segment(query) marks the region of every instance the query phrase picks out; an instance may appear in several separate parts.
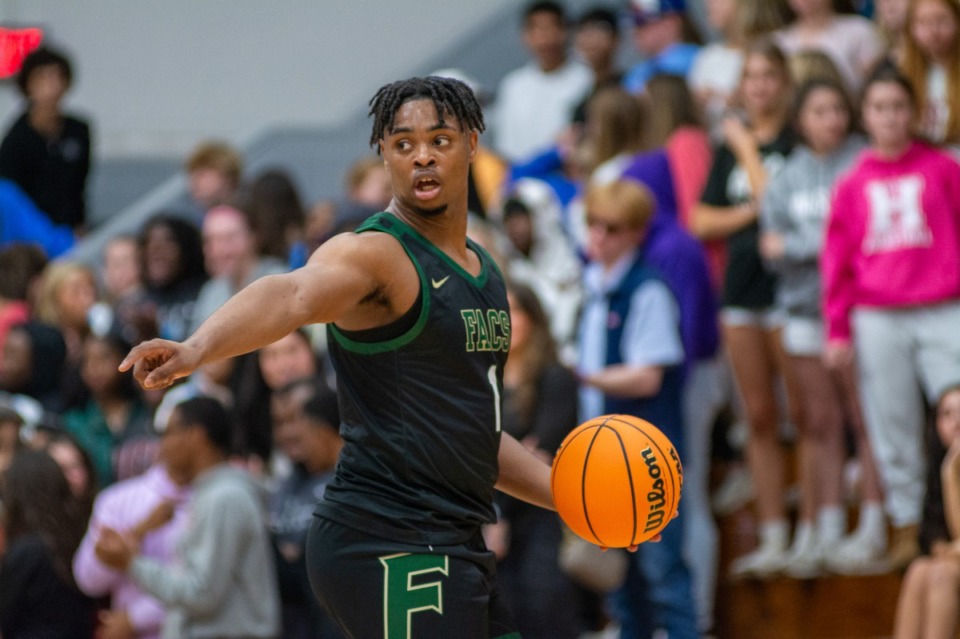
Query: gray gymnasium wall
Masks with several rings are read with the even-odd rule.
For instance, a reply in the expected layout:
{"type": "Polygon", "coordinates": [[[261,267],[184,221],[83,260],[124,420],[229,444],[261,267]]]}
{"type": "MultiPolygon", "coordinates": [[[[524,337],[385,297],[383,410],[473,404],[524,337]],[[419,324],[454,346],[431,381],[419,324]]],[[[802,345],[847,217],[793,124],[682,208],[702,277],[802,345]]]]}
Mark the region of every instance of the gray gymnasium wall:
{"type": "MultiPolygon", "coordinates": [[[[248,160],[248,175],[275,165],[290,171],[308,202],[339,193],[346,166],[367,152],[366,99],[384,82],[445,67],[460,67],[492,89],[503,74],[526,60],[519,41],[518,17],[524,1],[502,0],[443,2],[439,0],[159,0],[0,0],[0,20],[5,24],[38,24],[46,28],[51,42],[61,44],[77,61],[77,80],[68,100],[71,108],[90,116],[96,131],[96,161],[90,195],[91,214],[98,227],[76,256],[93,261],[104,238],[119,232],[135,232],[146,218],[183,192],[184,184],[177,171],[183,155],[201,139],[219,137],[242,147],[248,160]]],[[[8,121],[19,110],[19,99],[9,84],[0,86],[0,118],[8,121]]],[[[565,4],[574,16],[596,0],[565,0],[565,4]]],[[[632,60],[629,33],[624,34],[624,60],[632,60]]],[[[628,0],[599,0],[604,5],[623,8],[628,0]]]]}
{"type": "MultiPolygon", "coordinates": [[[[39,24],[46,28],[50,39],[68,49],[77,63],[77,81],[69,100],[75,109],[89,114],[96,126],[97,157],[181,156],[201,138],[212,136],[238,141],[267,126],[288,125],[326,126],[344,121],[379,84],[409,72],[515,4],[509,0],[445,2],[435,0],[105,0],[0,0],[0,19],[6,24],[39,24]]],[[[9,117],[19,102],[10,86],[0,89],[0,110],[9,117]]]]}

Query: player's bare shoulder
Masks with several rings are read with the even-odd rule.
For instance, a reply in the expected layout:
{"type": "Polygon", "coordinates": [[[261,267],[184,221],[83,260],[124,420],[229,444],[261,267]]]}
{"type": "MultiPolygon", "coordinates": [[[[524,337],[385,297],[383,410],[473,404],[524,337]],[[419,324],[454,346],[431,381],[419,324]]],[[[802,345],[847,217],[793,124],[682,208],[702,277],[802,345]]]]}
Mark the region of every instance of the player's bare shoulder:
{"type": "Polygon", "coordinates": [[[387,233],[370,232],[366,233],[345,233],[334,236],[322,245],[310,258],[309,264],[327,267],[338,265],[358,270],[381,283],[392,278],[398,269],[402,271],[404,262],[409,265],[409,275],[416,275],[415,270],[399,241],[387,233]]]}
{"type": "Polygon", "coordinates": [[[344,328],[355,329],[379,325],[401,315],[416,299],[419,289],[419,277],[416,269],[398,240],[386,233],[367,232],[363,233],[347,233],[335,236],[326,242],[313,254],[304,270],[309,271],[311,280],[333,281],[343,303],[335,321],[344,328]]]}

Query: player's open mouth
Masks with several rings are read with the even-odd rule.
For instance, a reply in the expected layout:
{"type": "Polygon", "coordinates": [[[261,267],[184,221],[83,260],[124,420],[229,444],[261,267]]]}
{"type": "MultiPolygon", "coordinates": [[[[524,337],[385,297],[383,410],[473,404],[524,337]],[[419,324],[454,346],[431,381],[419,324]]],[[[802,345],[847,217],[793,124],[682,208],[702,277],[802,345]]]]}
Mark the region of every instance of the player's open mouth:
{"type": "Polygon", "coordinates": [[[414,193],[416,198],[422,200],[427,200],[431,199],[437,195],[441,187],[440,182],[432,178],[424,178],[417,180],[414,184],[414,193]]]}

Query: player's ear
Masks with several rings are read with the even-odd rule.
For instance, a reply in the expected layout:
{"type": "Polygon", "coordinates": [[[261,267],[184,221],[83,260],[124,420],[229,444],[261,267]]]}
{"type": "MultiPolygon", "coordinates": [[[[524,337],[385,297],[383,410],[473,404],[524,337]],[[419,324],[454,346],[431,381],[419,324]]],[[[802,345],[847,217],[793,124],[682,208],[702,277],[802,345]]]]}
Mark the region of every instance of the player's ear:
{"type": "Polygon", "coordinates": [[[478,138],[479,136],[477,130],[471,129],[468,135],[468,140],[470,152],[469,155],[469,161],[472,162],[475,160],[477,154],[478,144],[478,138]]]}
{"type": "Polygon", "coordinates": [[[382,138],[378,142],[378,153],[383,159],[385,169],[389,167],[384,153],[384,142],[382,138]]]}

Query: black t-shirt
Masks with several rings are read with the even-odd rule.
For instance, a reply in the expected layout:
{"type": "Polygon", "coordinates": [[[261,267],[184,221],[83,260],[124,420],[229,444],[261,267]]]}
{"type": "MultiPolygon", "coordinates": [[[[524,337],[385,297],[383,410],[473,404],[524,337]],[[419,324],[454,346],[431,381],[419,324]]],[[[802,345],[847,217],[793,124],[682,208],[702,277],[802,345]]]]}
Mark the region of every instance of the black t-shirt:
{"type": "Polygon", "coordinates": [[[476,277],[468,273],[414,229],[387,212],[370,218],[357,232],[386,232],[398,239],[418,271],[420,282],[419,314],[399,336],[376,331],[376,341],[358,340],[357,335],[328,324],[329,350],[337,375],[343,447],[335,476],[317,510],[317,514],[347,526],[399,542],[444,545],[462,543],[476,534],[479,524],[494,521],[493,488],[498,476],[498,456],[501,433],[502,373],[510,343],[510,323],[504,282],[494,262],[484,250],[468,239],[468,248],[480,257],[481,271],[476,277]]]}
{"type": "MultiPolygon", "coordinates": [[[[578,424],[578,383],[573,373],[561,364],[555,362],[543,371],[538,381],[531,413],[525,420],[517,411],[514,401],[515,395],[509,388],[505,391],[503,430],[519,440],[534,436],[538,443],[538,448],[551,454],[555,454],[563,440],[578,424]]],[[[513,522],[531,511],[543,510],[503,494],[497,494],[497,501],[503,517],[513,522]]]]}
{"type": "Polygon", "coordinates": [[[301,465],[295,465],[290,476],[282,482],[268,500],[268,523],[276,555],[275,560],[282,602],[303,605],[312,605],[313,599],[310,595],[305,558],[306,538],[316,504],[322,497],[327,484],[333,473],[312,474],[301,465]],[[281,551],[285,546],[298,549],[294,557],[281,551]]]}
{"type": "Polygon", "coordinates": [[[64,116],[59,136],[53,139],[45,137],[29,123],[28,113],[24,113],[12,126],[0,144],[0,176],[7,178],[18,184],[34,202],[42,210],[56,223],[77,227],[83,225],[86,218],[85,195],[86,183],[90,165],[90,133],[88,124],[74,117],[64,116]]]}
{"type": "Polygon", "coordinates": [[[55,568],[51,552],[38,535],[28,534],[11,542],[0,565],[0,630],[5,638],[91,639],[94,633],[95,609],[93,601],[84,595],[74,586],[66,582],[55,568]]]}
{"type": "Polygon", "coordinates": [[[539,448],[552,454],[556,452],[566,435],[578,425],[578,385],[575,377],[570,370],[558,363],[553,363],[545,369],[537,383],[536,394],[531,412],[527,419],[523,419],[513,407],[511,390],[507,389],[504,403],[503,430],[519,440],[531,436],[537,439],[539,448]]]}
{"type": "MultiPolygon", "coordinates": [[[[758,250],[759,224],[754,222],[728,237],[728,262],[724,279],[722,302],[723,307],[738,307],[752,309],[764,309],[773,305],[776,281],[773,275],[765,268],[758,250]]],[[[752,195],[746,172],[738,164],[734,154],[728,146],[722,144],[716,152],[701,201],[705,204],[716,207],[730,207],[749,201],[752,195]]],[[[784,128],[774,140],[758,148],[768,175],[772,176],[781,169],[795,142],[794,136],[789,128],[784,128]]]]}

